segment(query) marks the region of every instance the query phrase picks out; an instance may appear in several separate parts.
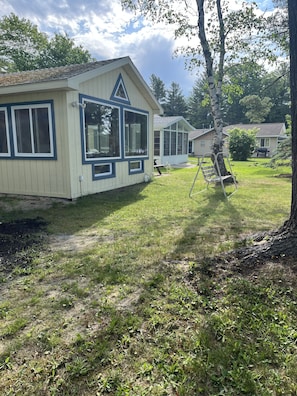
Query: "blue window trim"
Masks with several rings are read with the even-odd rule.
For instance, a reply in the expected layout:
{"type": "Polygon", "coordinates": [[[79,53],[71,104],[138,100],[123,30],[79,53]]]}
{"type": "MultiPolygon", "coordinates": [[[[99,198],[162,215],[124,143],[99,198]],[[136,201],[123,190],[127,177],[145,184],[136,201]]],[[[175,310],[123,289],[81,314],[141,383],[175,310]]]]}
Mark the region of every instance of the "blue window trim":
{"type": "Polygon", "coordinates": [[[92,163],[92,177],[93,181],[96,181],[105,179],[112,178],[116,177],[116,169],[115,162],[112,162],[106,161],[104,162],[92,163]],[[95,172],[95,166],[109,165],[112,172],[99,175],[96,175],[95,172]]]}
{"type": "Polygon", "coordinates": [[[119,108],[119,119],[120,157],[111,157],[93,158],[86,160],[85,153],[84,108],[84,106],[79,106],[80,117],[82,157],[82,164],[92,166],[92,177],[93,181],[99,181],[105,179],[116,177],[116,163],[121,163],[125,162],[128,163],[128,174],[133,175],[139,173],[144,173],[144,160],[149,159],[149,111],[129,106],[127,102],[123,103],[119,103],[115,101],[108,100],[84,94],[79,94],[79,102],[83,105],[85,101],[91,101],[114,107],[119,108]],[[125,150],[124,146],[125,138],[124,116],[125,110],[139,113],[147,116],[148,154],[144,155],[125,157],[125,150]],[[112,170],[111,174],[105,175],[95,176],[95,166],[97,165],[111,163],[112,170]],[[130,162],[134,161],[140,161],[142,169],[131,171],[130,168],[130,162]]]}
{"type": "MultiPolygon", "coordinates": [[[[123,121],[123,125],[125,125],[125,112],[134,112],[136,113],[145,115],[147,118],[147,153],[149,153],[149,112],[131,107],[123,107],[122,111],[123,121]]],[[[123,158],[127,160],[136,159],[148,159],[148,154],[140,155],[129,156],[125,155],[125,151],[123,154],[123,158]]],[[[123,138],[125,142],[125,128],[123,128],[123,138]]]]}
{"type": "Polygon", "coordinates": [[[106,157],[86,158],[85,132],[84,129],[84,106],[79,107],[80,114],[81,136],[82,158],[82,164],[90,164],[102,162],[110,162],[116,160],[121,160],[122,156],[122,136],[121,132],[122,128],[122,119],[121,115],[122,111],[120,105],[116,103],[102,99],[86,95],[79,94],[79,102],[83,105],[85,101],[89,101],[104,105],[110,106],[119,109],[119,135],[120,153],[120,157],[106,157]]]}
{"type": "Polygon", "coordinates": [[[9,112],[7,106],[0,106],[0,111],[4,111],[5,119],[5,125],[6,129],[5,134],[6,132],[7,146],[7,152],[5,153],[0,153],[0,159],[11,158],[12,154],[12,150],[11,137],[9,125],[10,125],[9,120],[9,112]]]}
{"type": "Polygon", "coordinates": [[[0,108],[7,108],[8,121],[9,139],[11,154],[10,156],[0,156],[0,159],[15,160],[47,160],[45,161],[57,160],[56,137],[55,114],[54,105],[54,101],[51,99],[48,100],[24,102],[17,102],[5,104],[2,104],[0,108]],[[30,156],[30,153],[23,155],[20,153],[16,154],[16,150],[14,138],[13,123],[13,112],[12,108],[18,106],[33,106],[36,105],[49,105],[49,116],[51,120],[52,129],[51,133],[52,143],[52,154],[47,156],[35,154],[30,156]]]}
{"type": "Polygon", "coordinates": [[[144,173],[144,160],[142,159],[136,159],[132,160],[129,160],[129,175],[137,174],[142,173],[144,173]],[[134,162],[139,162],[140,164],[140,168],[136,169],[131,169],[131,163],[134,162]]]}
{"type": "Polygon", "coordinates": [[[123,78],[121,73],[120,73],[117,80],[111,95],[110,99],[114,101],[128,105],[130,105],[130,101],[129,98],[124,82],[123,78]],[[115,95],[121,85],[123,89],[126,97],[126,99],[115,95]]]}

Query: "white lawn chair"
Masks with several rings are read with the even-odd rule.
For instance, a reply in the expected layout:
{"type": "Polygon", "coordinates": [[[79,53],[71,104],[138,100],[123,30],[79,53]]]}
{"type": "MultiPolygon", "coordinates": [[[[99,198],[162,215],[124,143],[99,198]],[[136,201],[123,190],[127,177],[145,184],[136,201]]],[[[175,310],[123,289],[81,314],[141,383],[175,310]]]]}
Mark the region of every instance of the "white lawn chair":
{"type": "Polygon", "coordinates": [[[216,186],[220,185],[224,194],[225,198],[228,199],[237,191],[237,183],[235,178],[232,172],[231,164],[228,157],[225,157],[223,153],[219,152],[218,154],[206,153],[202,158],[198,159],[198,169],[191,187],[189,195],[191,197],[204,191],[212,184],[216,186]],[[194,193],[194,188],[199,174],[201,170],[204,180],[207,184],[205,188],[194,193]],[[222,156],[228,166],[227,166],[229,174],[224,176],[221,175],[219,164],[219,157],[222,156]],[[227,184],[228,181],[228,185],[232,184],[234,189],[231,193],[226,193],[225,183],[227,184]]]}

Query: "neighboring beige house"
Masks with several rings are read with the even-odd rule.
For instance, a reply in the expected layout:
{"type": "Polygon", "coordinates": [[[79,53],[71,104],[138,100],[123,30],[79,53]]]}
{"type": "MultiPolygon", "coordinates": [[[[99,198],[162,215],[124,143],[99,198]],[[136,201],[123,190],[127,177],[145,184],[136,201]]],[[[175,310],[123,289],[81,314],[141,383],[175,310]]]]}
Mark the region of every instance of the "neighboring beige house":
{"type": "Polygon", "coordinates": [[[114,189],[142,182],[146,179],[146,174],[151,175],[153,167],[153,114],[160,114],[162,109],[129,57],[110,60],[32,71],[0,75],[0,193],[56,197],[74,199],[81,196],[114,189]]]}
{"type": "MultiPolygon", "coordinates": [[[[189,134],[189,151],[192,155],[201,157],[208,153],[211,153],[214,139],[214,128],[204,130],[206,129],[197,129],[193,131],[189,134]]],[[[223,150],[224,154],[228,154],[228,148],[224,143],[223,150]]],[[[223,136],[224,142],[229,135],[223,131],[223,136]]]]}
{"type": "Polygon", "coordinates": [[[154,158],[158,164],[165,164],[175,165],[189,161],[188,160],[189,133],[195,129],[181,116],[162,117],[158,115],[154,115],[154,158]]]}
{"type": "Polygon", "coordinates": [[[264,156],[271,157],[277,150],[278,145],[280,141],[287,138],[285,124],[283,123],[263,123],[259,124],[241,124],[231,125],[224,128],[225,132],[229,131],[236,128],[247,130],[255,129],[257,131],[256,135],[257,149],[253,155],[254,156],[264,156]]]}

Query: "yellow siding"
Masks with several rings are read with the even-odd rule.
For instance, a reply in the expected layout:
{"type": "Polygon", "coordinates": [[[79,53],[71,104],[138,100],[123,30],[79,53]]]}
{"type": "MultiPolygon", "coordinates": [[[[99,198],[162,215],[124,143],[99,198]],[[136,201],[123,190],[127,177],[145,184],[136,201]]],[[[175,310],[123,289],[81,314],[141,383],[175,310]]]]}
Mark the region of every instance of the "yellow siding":
{"type": "Polygon", "coordinates": [[[70,198],[69,153],[67,145],[67,120],[64,116],[65,100],[66,96],[64,92],[52,93],[38,93],[14,96],[6,97],[1,97],[0,104],[22,103],[43,100],[53,100],[54,104],[56,145],[57,160],[49,159],[0,159],[0,163],[1,193],[48,196],[70,198]]]}
{"type": "Polygon", "coordinates": [[[54,113],[55,117],[56,159],[0,159],[0,193],[48,196],[72,199],[84,195],[105,191],[143,182],[145,174],[151,175],[153,168],[153,115],[150,107],[136,86],[123,69],[119,69],[81,84],[78,91],[54,91],[50,92],[13,95],[0,98],[0,104],[24,103],[25,102],[53,100],[54,113]],[[129,175],[128,161],[124,160],[116,163],[116,177],[93,181],[92,164],[82,164],[82,155],[80,115],[82,110],[72,106],[72,102],[78,101],[80,93],[97,98],[109,100],[120,73],[121,73],[132,107],[149,112],[149,145],[150,159],[144,161],[144,173],[129,175]]]}

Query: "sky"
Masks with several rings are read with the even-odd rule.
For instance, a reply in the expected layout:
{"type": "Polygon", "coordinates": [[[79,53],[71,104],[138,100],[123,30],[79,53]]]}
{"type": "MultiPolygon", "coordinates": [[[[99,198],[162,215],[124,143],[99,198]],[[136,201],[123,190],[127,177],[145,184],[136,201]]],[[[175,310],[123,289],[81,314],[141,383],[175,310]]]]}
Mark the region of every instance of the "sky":
{"type": "MultiPolygon", "coordinates": [[[[186,97],[190,95],[193,86],[197,78],[197,72],[191,72],[185,69],[185,59],[180,56],[175,56],[174,52],[178,46],[188,43],[174,40],[174,30],[167,25],[152,23],[121,8],[121,0],[0,0],[0,17],[13,13],[22,18],[28,19],[34,24],[38,26],[39,31],[46,33],[49,37],[56,33],[66,33],[74,40],[77,45],[81,45],[90,52],[92,57],[98,60],[111,59],[126,56],[130,57],[146,82],[150,84],[150,77],[153,73],[162,80],[168,89],[172,82],[178,83],[186,97]]],[[[272,0],[258,0],[260,9],[267,12],[273,9],[272,0]]],[[[230,0],[229,4],[237,1],[230,0]]]]}

